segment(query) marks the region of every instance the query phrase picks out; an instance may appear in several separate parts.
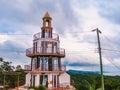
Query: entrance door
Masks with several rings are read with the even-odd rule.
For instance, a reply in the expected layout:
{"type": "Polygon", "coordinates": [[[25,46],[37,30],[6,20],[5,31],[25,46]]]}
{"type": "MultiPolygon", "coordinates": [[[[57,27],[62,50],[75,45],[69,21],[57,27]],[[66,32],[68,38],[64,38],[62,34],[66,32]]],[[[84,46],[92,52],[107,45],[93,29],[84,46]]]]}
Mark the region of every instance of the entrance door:
{"type": "Polygon", "coordinates": [[[40,75],[40,85],[42,85],[46,87],[48,87],[48,75],[40,75]]]}

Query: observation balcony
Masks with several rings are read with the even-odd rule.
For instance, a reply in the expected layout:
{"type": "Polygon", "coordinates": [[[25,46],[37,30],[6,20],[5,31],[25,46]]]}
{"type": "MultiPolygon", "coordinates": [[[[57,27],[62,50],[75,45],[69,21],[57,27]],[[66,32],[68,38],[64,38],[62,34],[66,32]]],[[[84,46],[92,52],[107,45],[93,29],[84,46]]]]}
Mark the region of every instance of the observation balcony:
{"type": "MultiPolygon", "coordinates": [[[[36,40],[42,39],[41,36],[41,32],[40,32],[36,34],[34,34],[33,38],[34,42],[36,40]]],[[[52,33],[52,38],[51,39],[55,40],[59,40],[59,35],[54,33],[52,33]]],[[[47,38],[49,37],[44,37],[47,38]]]]}
{"type": "Polygon", "coordinates": [[[32,71],[31,69],[31,65],[26,65],[25,64],[24,69],[26,72],[37,73],[47,73],[54,72],[52,73],[60,72],[61,72],[61,73],[66,71],[66,65],[60,65],[60,66],[57,64],[48,64],[50,65],[46,64],[41,64],[38,66],[40,67],[35,69],[35,64],[32,65],[32,71]]]}
{"type": "Polygon", "coordinates": [[[39,56],[47,56],[60,57],[65,57],[65,49],[57,48],[56,49],[52,48],[47,48],[37,47],[33,47],[35,48],[30,48],[26,49],[26,56],[30,57],[39,56]]]}

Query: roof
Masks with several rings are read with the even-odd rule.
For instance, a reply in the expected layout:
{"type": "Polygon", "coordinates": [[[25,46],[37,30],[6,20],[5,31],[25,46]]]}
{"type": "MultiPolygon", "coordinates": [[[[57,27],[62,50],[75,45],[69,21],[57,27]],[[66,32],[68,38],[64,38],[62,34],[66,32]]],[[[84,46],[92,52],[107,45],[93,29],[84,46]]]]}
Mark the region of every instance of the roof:
{"type": "Polygon", "coordinates": [[[48,12],[46,12],[43,18],[51,18],[48,12]]]}
{"type": "Polygon", "coordinates": [[[44,16],[44,18],[48,17],[46,18],[50,17],[51,18],[48,12],[46,12],[44,16]]]}

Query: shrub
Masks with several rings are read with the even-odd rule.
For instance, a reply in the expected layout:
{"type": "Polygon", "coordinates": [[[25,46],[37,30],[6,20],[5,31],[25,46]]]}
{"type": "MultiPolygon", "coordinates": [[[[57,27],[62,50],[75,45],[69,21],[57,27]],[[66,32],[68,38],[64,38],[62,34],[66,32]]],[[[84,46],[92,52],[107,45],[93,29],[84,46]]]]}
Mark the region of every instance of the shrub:
{"type": "Polygon", "coordinates": [[[46,90],[45,86],[41,85],[37,87],[31,86],[30,85],[29,90],[46,90]]]}
{"type": "Polygon", "coordinates": [[[39,86],[38,86],[36,90],[46,90],[45,86],[41,85],[39,86]]]}
{"type": "Polygon", "coordinates": [[[30,85],[29,90],[36,90],[36,87],[32,86],[31,87],[30,85]]]}

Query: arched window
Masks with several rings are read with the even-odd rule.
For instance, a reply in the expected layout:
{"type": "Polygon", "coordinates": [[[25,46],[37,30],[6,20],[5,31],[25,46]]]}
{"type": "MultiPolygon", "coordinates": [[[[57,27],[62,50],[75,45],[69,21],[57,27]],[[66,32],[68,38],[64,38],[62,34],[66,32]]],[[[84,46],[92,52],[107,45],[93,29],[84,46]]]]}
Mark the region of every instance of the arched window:
{"type": "Polygon", "coordinates": [[[45,25],[46,27],[49,26],[49,21],[46,21],[45,25]]]}

